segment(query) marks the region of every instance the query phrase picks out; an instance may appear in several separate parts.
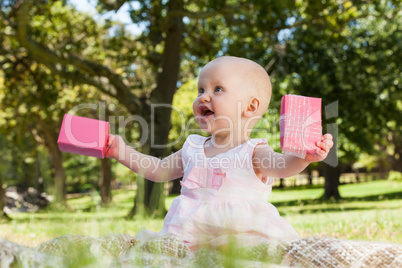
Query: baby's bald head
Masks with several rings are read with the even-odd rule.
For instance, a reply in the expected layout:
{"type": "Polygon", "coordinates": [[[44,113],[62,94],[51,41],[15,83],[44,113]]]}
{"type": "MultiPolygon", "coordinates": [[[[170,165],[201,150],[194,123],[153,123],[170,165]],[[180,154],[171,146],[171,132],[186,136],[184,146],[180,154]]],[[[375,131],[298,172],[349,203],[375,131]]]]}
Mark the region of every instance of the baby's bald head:
{"type": "Polygon", "coordinates": [[[244,89],[244,93],[252,97],[257,97],[260,102],[260,106],[258,111],[258,115],[262,116],[266,111],[268,107],[270,100],[272,92],[272,88],[269,76],[263,67],[256,63],[250,60],[244,58],[229,56],[223,56],[215,59],[208,63],[204,68],[205,68],[209,65],[220,64],[228,64],[232,67],[233,75],[243,79],[247,80],[249,87],[244,89]]]}

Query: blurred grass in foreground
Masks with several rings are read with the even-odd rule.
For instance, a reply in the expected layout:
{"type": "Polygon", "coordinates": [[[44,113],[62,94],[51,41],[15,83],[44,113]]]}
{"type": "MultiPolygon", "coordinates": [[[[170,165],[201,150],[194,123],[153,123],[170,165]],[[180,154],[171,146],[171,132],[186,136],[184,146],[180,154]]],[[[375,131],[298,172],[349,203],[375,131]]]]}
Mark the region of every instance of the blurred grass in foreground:
{"type": "MultiPolygon", "coordinates": [[[[339,201],[331,200],[326,201],[318,199],[323,193],[322,186],[303,187],[297,187],[289,189],[274,189],[270,200],[278,209],[282,216],[292,224],[302,237],[315,236],[327,236],[337,238],[389,242],[402,244],[402,184],[388,181],[373,181],[364,183],[344,185],[340,186],[340,192],[343,199],[339,201]]],[[[96,237],[112,233],[123,233],[133,236],[141,229],[148,229],[158,232],[162,227],[164,219],[143,219],[125,220],[124,217],[132,207],[134,190],[118,190],[113,192],[113,203],[108,209],[97,206],[99,197],[95,195],[91,196],[85,196],[68,200],[69,210],[55,212],[56,208],[33,214],[22,213],[10,215],[15,219],[11,222],[0,221],[0,237],[22,245],[35,246],[58,236],[70,234],[91,236],[96,237]]],[[[166,197],[166,204],[168,208],[174,197],[166,197]]]]}

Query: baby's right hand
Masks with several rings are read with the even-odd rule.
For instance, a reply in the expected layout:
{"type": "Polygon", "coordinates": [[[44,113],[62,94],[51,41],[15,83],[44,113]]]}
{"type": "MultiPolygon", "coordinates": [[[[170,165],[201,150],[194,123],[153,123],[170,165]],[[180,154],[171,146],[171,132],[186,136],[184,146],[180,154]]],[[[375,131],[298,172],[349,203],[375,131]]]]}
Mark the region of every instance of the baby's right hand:
{"type": "Polygon", "coordinates": [[[121,136],[117,135],[110,134],[109,137],[108,143],[105,155],[105,157],[110,158],[118,159],[119,155],[119,152],[124,152],[125,143],[121,136]]]}

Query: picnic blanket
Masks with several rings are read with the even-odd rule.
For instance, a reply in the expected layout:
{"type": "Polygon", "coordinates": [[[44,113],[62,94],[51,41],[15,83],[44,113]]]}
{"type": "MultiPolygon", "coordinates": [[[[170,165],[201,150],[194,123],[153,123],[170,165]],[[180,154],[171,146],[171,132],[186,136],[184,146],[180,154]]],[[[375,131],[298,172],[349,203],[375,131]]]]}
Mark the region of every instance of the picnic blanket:
{"type": "Polygon", "coordinates": [[[33,248],[22,246],[0,238],[0,267],[137,267],[377,267],[402,267],[402,245],[337,239],[317,237],[305,238],[284,242],[274,242],[246,248],[228,248],[224,251],[202,249],[192,253],[183,242],[171,236],[162,237],[153,241],[142,242],[130,236],[122,234],[114,234],[96,238],[85,236],[71,235],[58,237],[33,248]]]}

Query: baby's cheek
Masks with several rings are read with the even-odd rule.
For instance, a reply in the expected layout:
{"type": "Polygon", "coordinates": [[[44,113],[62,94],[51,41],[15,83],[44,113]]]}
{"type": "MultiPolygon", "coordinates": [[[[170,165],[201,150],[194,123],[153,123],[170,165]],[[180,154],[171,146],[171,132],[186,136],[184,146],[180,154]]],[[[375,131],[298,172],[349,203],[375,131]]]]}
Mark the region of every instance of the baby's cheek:
{"type": "Polygon", "coordinates": [[[196,98],[193,103],[193,114],[196,115],[197,115],[198,107],[198,102],[196,98]]]}

